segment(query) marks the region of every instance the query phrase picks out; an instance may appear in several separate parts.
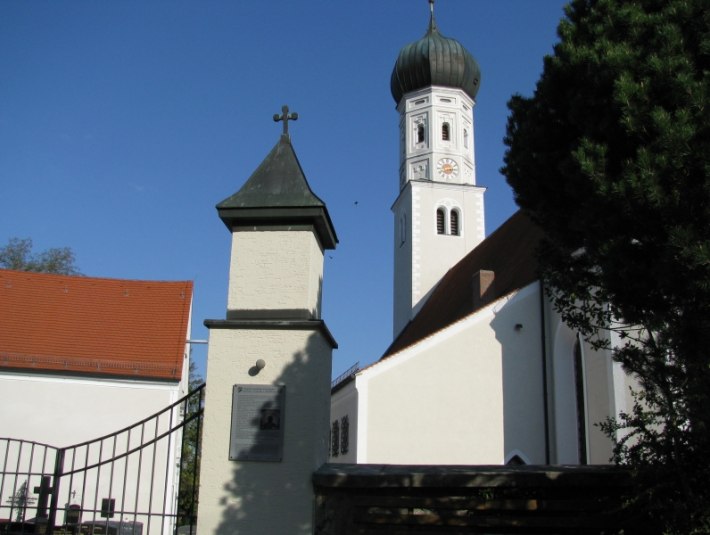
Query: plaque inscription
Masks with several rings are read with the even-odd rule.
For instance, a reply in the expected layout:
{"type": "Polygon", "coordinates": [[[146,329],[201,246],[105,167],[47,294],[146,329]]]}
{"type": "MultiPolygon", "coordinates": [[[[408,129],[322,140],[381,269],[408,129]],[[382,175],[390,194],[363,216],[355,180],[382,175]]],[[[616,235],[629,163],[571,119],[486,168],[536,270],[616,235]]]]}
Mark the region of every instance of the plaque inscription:
{"type": "Polygon", "coordinates": [[[285,387],[268,385],[234,385],[233,390],[232,417],[231,425],[229,459],[243,461],[278,462],[282,460],[283,444],[285,387]]]}

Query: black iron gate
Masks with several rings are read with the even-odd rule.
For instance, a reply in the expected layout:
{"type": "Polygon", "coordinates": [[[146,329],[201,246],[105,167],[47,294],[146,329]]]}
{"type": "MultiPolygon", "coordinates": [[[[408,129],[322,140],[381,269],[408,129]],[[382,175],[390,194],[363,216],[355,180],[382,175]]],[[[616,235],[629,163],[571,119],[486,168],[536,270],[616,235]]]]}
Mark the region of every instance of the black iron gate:
{"type": "Polygon", "coordinates": [[[131,426],[101,438],[64,448],[0,437],[0,534],[45,533],[49,535],[79,534],[112,535],[145,535],[194,534],[196,521],[200,442],[204,396],[204,384],[165,409],[131,426]]]}

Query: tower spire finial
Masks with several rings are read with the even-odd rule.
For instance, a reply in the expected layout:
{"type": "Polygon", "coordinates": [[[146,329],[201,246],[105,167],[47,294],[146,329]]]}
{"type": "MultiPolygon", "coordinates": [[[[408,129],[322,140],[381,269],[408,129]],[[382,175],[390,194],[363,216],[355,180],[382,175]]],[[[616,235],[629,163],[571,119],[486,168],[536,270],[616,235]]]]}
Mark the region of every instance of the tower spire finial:
{"type": "Polygon", "coordinates": [[[288,130],[288,120],[298,120],[298,113],[289,113],[289,109],[287,105],[283,105],[282,108],[282,115],[274,114],[272,119],[276,122],[283,121],[283,129],[282,136],[289,137],[288,130]]]}
{"type": "Polygon", "coordinates": [[[435,0],[428,0],[429,4],[430,13],[429,32],[436,31],[437,31],[437,28],[434,15],[434,4],[435,0]]]}

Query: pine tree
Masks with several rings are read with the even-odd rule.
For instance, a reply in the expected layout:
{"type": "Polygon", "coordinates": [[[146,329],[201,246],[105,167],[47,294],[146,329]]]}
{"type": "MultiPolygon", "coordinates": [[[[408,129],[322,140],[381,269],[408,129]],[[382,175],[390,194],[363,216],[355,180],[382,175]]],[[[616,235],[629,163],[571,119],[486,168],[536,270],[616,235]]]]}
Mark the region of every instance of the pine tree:
{"type": "Polygon", "coordinates": [[[566,321],[596,346],[613,349],[613,355],[643,386],[633,411],[605,424],[610,436],[619,437],[614,458],[635,470],[640,485],[634,503],[653,515],[668,532],[703,533],[710,531],[709,468],[706,454],[710,451],[710,136],[710,6],[706,0],[573,0],[558,30],[560,41],[545,62],[543,73],[531,98],[516,96],[510,102],[504,172],[519,204],[545,231],[546,238],[540,252],[541,274],[553,303],[566,321]],[[616,330],[622,343],[611,348],[609,333],[616,330]]]}

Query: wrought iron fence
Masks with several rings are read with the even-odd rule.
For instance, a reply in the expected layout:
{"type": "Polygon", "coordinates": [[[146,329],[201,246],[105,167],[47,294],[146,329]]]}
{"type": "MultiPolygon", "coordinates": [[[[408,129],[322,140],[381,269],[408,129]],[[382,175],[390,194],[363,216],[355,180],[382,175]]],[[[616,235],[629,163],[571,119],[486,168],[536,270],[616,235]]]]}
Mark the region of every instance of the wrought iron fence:
{"type": "Polygon", "coordinates": [[[204,397],[204,383],[181,399],[157,413],[131,426],[100,438],[64,448],[9,438],[0,438],[0,534],[45,533],[49,535],[79,534],[126,535],[175,534],[193,534],[196,522],[200,443],[204,397]]]}

